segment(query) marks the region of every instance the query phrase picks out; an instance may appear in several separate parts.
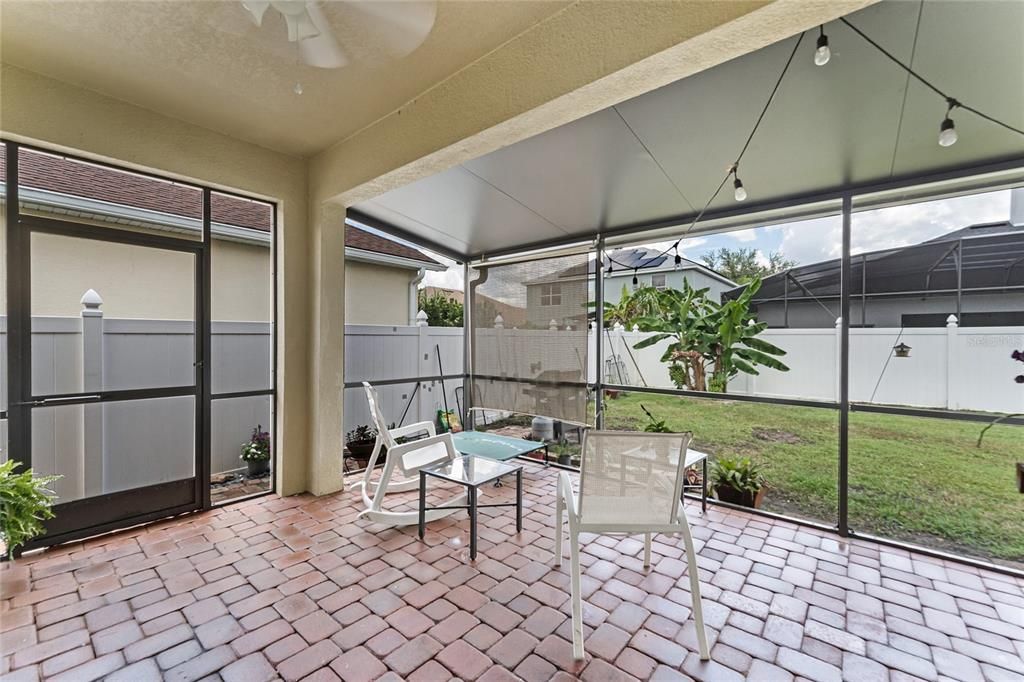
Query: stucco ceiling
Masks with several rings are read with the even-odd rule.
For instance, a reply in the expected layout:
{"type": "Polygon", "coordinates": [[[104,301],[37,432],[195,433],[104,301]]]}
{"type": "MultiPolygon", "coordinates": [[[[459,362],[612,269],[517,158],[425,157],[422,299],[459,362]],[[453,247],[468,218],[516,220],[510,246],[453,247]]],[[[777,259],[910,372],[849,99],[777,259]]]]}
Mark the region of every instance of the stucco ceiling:
{"type": "MultiPolygon", "coordinates": [[[[796,41],[793,37],[361,203],[354,207],[366,216],[467,256],[488,253],[549,241],[579,239],[658,222],[678,231],[707,201],[743,145],[796,41]]],[[[822,68],[812,63],[817,31],[807,35],[740,167],[751,207],[859,184],[873,183],[1016,158],[1024,158],[1024,139],[961,109],[953,113],[961,140],[953,147],[939,147],[936,139],[946,102],[903,72],[839,21],[824,27],[831,40],[832,60],[822,68]]],[[[1024,128],[1024,2],[981,1],[917,2],[889,0],[850,15],[849,20],[898,57],[956,97],[1019,128],[1024,128]]],[[[730,185],[710,205],[711,212],[736,207],[730,185]]]]}
{"type": "Polygon", "coordinates": [[[182,0],[63,2],[47,0],[4,0],[0,5],[0,56],[4,62],[279,151],[309,156],[365,127],[567,5],[568,1],[439,1],[434,26],[426,41],[409,55],[395,59],[387,54],[358,9],[358,3],[329,1],[323,5],[338,39],[354,61],[341,69],[319,69],[301,64],[295,44],[288,43],[283,18],[269,11],[262,27],[255,26],[237,0],[187,2],[182,0]],[[302,83],[302,95],[292,92],[296,83],[302,83]]]}

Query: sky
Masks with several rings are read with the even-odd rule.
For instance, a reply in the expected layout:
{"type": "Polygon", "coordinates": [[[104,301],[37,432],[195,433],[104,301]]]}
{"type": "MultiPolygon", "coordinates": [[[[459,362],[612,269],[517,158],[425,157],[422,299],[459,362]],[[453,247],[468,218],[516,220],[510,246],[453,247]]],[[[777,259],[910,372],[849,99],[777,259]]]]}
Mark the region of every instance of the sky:
{"type": "MultiPolygon", "coordinates": [[[[1010,212],[1010,190],[991,192],[854,213],[851,237],[851,252],[855,254],[915,244],[973,224],[1007,220],[1010,212]]],[[[780,252],[787,258],[803,265],[841,257],[841,216],[823,218],[753,228],[712,235],[702,235],[684,240],[680,246],[680,255],[699,262],[704,253],[721,248],[754,248],[764,261],[769,253],[780,252]]],[[[446,271],[426,273],[423,285],[462,290],[462,268],[446,257],[426,251],[430,256],[449,267],[446,271]]],[[[654,251],[659,251],[671,245],[671,240],[636,245],[654,251]]]]}

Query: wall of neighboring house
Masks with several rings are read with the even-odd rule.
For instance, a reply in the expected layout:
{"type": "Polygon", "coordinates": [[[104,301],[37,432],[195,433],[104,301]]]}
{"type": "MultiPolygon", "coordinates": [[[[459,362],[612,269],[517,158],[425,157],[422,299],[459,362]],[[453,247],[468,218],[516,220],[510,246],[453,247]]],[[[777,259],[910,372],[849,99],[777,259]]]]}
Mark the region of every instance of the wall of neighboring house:
{"type": "MultiPolygon", "coordinates": [[[[80,299],[87,289],[97,290],[104,302],[101,310],[108,317],[180,320],[194,320],[194,257],[189,254],[152,249],[135,246],[37,233],[32,239],[33,261],[46,266],[32,269],[32,314],[44,316],[77,316],[81,309],[80,299]]],[[[212,247],[212,318],[216,321],[270,321],[272,309],[272,269],[270,249],[264,246],[214,239],[212,247]]],[[[0,257],[4,257],[5,249],[0,241],[0,257]]]]}
{"type": "MultiPolygon", "coordinates": [[[[871,327],[902,327],[902,316],[914,314],[955,314],[957,306],[955,295],[927,297],[909,296],[880,299],[868,299],[863,325],[871,327]]],[[[804,329],[833,327],[838,316],[839,300],[826,300],[819,303],[812,301],[790,301],[787,327],[804,329]]],[[[961,301],[961,311],[967,313],[1018,311],[1024,310],[1023,297],[1018,294],[965,294],[961,301]]],[[[786,328],[786,317],[783,303],[778,301],[757,304],[757,318],[775,328],[786,328]]],[[[862,326],[861,301],[854,295],[851,299],[850,323],[854,326],[862,326]]]]}
{"type": "Polygon", "coordinates": [[[350,259],[346,264],[345,281],[345,324],[382,325],[409,325],[410,284],[417,274],[416,270],[359,262],[350,259]]]}
{"type": "Polygon", "coordinates": [[[589,283],[585,280],[580,279],[546,284],[532,284],[526,287],[528,324],[534,328],[547,328],[553,319],[558,327],[572,326],[575,328],[586,321],[589,283]]]}
{"type": "MultiPolygon", "coordinates": [[[[684,279],[694,288],[709,288],[708,296],[716,301],[720,301],[722,292],[731,290],[735,287],[718,279],[710,276],[696,269],[682,269],[677,271],[673,269],[656,273],[642,272],[637,273],[638,286],[652,286],[652,278],[656,275],[664,275],[667,288],[682,289],[684,279]]],[[[612,303],[616,303],[620,301],[623,284],[631,292],[633,271],[621,271],[605,277],[605,300],[612,303]]]]}

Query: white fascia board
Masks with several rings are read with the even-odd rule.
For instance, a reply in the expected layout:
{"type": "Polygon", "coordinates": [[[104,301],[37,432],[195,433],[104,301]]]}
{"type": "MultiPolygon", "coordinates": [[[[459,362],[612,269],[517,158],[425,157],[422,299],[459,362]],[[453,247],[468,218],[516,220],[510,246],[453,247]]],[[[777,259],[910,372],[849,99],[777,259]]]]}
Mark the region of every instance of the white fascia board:
{"type": "Polygon", "coordinates": [[[361,262],[415,270],[423,269],[435,271],[445,271],[448,267],[438,263],[432,263],[390,254],[351,247],[345,247],[345,259],[361,262]]]}

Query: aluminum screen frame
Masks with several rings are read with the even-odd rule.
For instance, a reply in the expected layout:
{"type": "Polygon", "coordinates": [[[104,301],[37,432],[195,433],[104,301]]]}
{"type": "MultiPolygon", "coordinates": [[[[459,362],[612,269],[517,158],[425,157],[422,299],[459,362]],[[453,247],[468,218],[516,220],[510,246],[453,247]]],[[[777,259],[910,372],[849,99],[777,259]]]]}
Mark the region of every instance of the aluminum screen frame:
{"type": "Polygon", "coordinates": [[[567,253],[512,262],[478,263],[470,266],[468,283],[469,328],[471,357],[469,384],[471,409],[500,411],[543,417],[584,427],[593,425],[594,417],[590,407],[589,321],[592,314],[594,265],[592,249],[577,253],[567,253]]]}

